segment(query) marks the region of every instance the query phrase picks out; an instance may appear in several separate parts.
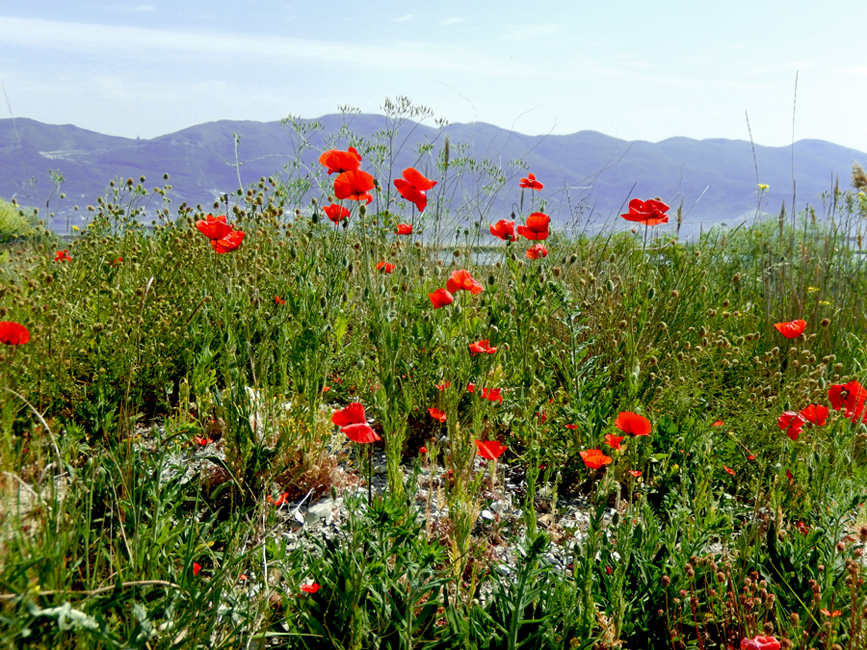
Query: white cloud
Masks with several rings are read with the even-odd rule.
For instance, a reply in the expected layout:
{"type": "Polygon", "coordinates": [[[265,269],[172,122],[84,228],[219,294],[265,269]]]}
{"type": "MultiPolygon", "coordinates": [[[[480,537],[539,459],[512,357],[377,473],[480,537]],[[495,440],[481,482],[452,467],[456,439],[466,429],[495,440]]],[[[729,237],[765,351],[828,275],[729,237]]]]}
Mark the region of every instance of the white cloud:
{"type": "Polygon", "coordinates": [[[463,71],[489,75],[499,74],[497,62],[475,54],[471,56],[460,48],[446,48],[420,43],[409,50],[405,45],[375,45],[227,32],[178,31],[129,26],[116,26],[0,16],[0,43],[19,46],[50,49],[79,54],[90,54],[109,57],[126,57],[139,61],[151,58],[174,63],[197,59],[209,62],[229,60],[259,64],[266,60],[272,64],[311,63],[337,63],[389,70],[463,71]]]}

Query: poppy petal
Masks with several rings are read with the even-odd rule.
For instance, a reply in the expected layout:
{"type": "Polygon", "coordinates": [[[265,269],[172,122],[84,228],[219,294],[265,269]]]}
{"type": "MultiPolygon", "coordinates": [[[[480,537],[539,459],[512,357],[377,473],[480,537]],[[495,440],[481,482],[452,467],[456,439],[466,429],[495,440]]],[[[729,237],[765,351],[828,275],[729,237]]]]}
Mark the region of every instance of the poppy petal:
{"type": "Polygon", "coordinates": [[[375,442],[381,439],[379,435],[369,426],[365,423],[358,423],[342,427],[341,430],[349,439],[357,443],[364,444],[375,442]]]}

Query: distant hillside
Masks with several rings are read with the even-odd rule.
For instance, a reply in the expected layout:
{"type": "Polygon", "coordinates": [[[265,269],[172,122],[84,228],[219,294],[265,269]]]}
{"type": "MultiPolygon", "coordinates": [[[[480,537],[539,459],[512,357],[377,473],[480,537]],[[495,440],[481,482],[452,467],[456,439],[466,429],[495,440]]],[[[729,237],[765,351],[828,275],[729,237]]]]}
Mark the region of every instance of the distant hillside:
{"type": "MultiPolygon", "coordinates": [[[[517,180],[526,172],[509,164],[520,159],[547,187],[541,195],[555,223],[592,228],[612,220],[631,197],[660,197],[674,207],[683,201],[688,229],[720,222],[736,223],[755,214],[757,206],[756,170],[750,142],[715,139],[700,141],[678,137],[655,143],[621,140],[588,130],[569,135],[527,136],[482,123],[453,124],[442,130],[408,121],[402,124],[396,140],[395,172],[414,164],[432,173],[433,162],[416,154],[418,145],[434,141],[437,155],[448,133],[453,161],[462,156],[490,160],[508,170],[510,186],[495,197],[474,203],[480,196],[473,179],[485,181],[484,171],[467,173],[459,184],[452,183],[453,201],[465,202],[464,221],[505,218],[518,202],[517,180]]],[[[69,125],[57,126],[21,118],[0,120],[0,196],[45,210],[46,202],[58,216],[53,227],[63,231],[74,204],[84,207],[104,195],[110,179],[146,176],[148,188],[162,184],[162,174],[170,174],[172,204],[211,204],[218,195],[238,189],[234,134],[239,134],[240,179],[245,185],[277,173],[296,158],[298,135],[280,122],[222,121],[197,125],[172,134],[146,140],[106,136],[69,125]],[[63,175],[64,201],[58,201],[49,169],[63,175]]],[[[822,141],[801,140],[792,147],[754,147],[759,181],[770,186],[762,205],[768,212],[778,212],[783,200],[791,212],[793,155],[798,209],[817,204],[838,178],[847,187],[852,161],[867,162],[867,153],[822,141]]],[[[316,119],[323,127],[308,134],[310,147],[301,158],[308,169],[316,168],[318,155],[345,122],[353,133],[368,137],[387,128],[386,117],[377,115],[329,115],[316,119]]],[[[375,170],[384,182],[387,170],[375,170]]],[[[376,156],[366,156],[365,164],[370,166],[376,156]]],[[[70,222],[84,217],[81,211],[70,222]]]]}

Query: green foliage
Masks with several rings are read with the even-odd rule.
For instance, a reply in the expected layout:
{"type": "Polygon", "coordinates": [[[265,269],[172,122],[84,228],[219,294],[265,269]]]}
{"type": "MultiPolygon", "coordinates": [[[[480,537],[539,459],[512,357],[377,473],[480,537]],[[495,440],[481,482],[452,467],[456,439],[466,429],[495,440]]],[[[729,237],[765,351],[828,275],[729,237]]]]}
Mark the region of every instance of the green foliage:
{"type": "Polygon", "coordinates": [[[0,199],[0,245],[23,240],[41,237],[45,231],[40,222],[36,211],[32,209],[24,209],[15,204],[0,199]]]}
{"type": "MultiPolygon", "coordinates": [[[[322,211],[333,189],[323,170],[300,164],[318,128],[287,118],[298,158],[282,174],[222,196],[211,208],[246,235],[240,248],[219,255],[195,225],[209,213],[203,206],[170,208],[169,185],[158,189],[157,220],[145,227],[153,194],[139,181],[117,179],[93,208],[89,224],[60,257],[27,216],[4,203],[0,228],[8,243],[0,270],[0,319],[26,325],[30,343],[0,348],[0,515],[8,525],[0,541],[0,641],[16,647],[230,647],[267,640],[286,647],[491,648],[731,647],[765,630],[818,647],[864,646],[863,520],[866,448],[865,423],[840,411],[790,437],[776,423],[781,413],[829,403],[828,387],[863,378],[867,360],[864,264],[848,238],[862,199],[835,193],[832,217],[711,231],[694,243],[643,232],[547,238],[548,257],[528,260],[520,243],[489,245],[486,206],[496,192],[511,192],[504,169],[438,138],[418,148],[418,167],[438,179],[424,214],[414,212],[393,188],[391,160],[407,143],[408,120],[430,115],[401,97],[387,103],[388,130],[367,141],[345,129],[326,138],[330,146],[356,146],[380,181],[373,200],[336,225],[322,211]],[[337,493],[357,479],[362,458],[329,421],[334,409],[360,401],[385,450],[388,490],[368,503],[343,493],[352,513],[337,536],[288,547],[279,532],[288,523],[273,503],[337,493]],[[470,273],[484,291],[457,290],[452,305],[434,309],[428,297],[460,269],[470,273]],[[507,464],[524,520],[491,522],[493,503],[503,499],[502,467],[507,464]],[[653,424],[650,436],[625,436],[617,450],[615,418],[623,410],[641,414],[653,424]],[[558,520],[558,497],[584,498],[587,520],[568,530],[558,520]],[[448,517],[422,516],[412,502],[421,479],[448,517]],[[497,440],[509,449],[482,470],[476,459],[475,440],[497,440]],[[786,340],[773,324],[798,318],[808,322],[804,335],[786,340]],[[611,456],[610,464],[591,470],[580,455],[593,448],[611,456]],[[551,561],[551,552],[572,553],[568,571],[551,561]],[[322,201],[297,205],[313,186],[322,188],[322,201]],[[485,339],[496,352],[472,354],[468,345],[485,339]],[[430,451],[410,469],[406,463],[424,444],[430,451]],[[300,598],[300,585],[320,583],[320,591],[300,598]],[[396,235],[397,223],[412,223],[413,236],[396,235]],[[508,571],[494,549],[515,554],[508,571]]],[[[537,196],[514,196],[522,218],[545,205],[537,196]]]]}

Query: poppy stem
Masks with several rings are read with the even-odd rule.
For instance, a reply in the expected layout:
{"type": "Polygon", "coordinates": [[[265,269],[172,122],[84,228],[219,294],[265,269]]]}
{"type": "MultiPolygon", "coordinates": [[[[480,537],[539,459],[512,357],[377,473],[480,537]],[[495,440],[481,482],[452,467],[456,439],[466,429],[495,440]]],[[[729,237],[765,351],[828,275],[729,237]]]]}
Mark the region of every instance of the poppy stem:
{"type": "Polygon", "coordinates": [[[368,486],[368,504],[372,503],[372,462],[373,450],[372,445],[367,445],[368,449],[368,474],[367,478],[368,486]]]}

